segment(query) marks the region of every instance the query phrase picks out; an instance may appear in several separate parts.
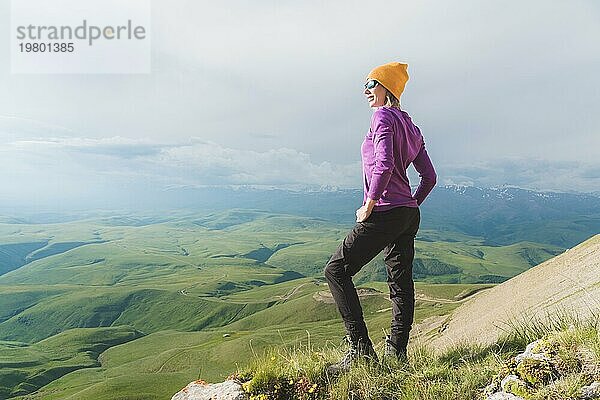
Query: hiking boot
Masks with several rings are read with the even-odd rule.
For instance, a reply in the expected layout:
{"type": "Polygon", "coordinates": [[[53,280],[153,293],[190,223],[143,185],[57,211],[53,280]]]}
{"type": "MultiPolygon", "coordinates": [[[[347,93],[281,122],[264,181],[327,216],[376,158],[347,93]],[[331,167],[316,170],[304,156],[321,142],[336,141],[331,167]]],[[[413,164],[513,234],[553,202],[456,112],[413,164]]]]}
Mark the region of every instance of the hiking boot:
{"type": "Polygon", "coordinates": [[[408,361],[407,352],[406,348],[401,347],[394,341],[390,335],[385,335],[385,343],[384,358],[388,360],[395,359],[403,363],[407,363],[408,361]]]}
{"type": "Polygon", "coordinates": [[[370,340],[362,338],[354,339],[349,335],[344,339],[349,343],[349,349],[338,363],[330,365],[327,369],[327,372],[331,374],[338,374],[348,372],[352,366],[361,360],[378,363],[378,358],[370,340]]]}

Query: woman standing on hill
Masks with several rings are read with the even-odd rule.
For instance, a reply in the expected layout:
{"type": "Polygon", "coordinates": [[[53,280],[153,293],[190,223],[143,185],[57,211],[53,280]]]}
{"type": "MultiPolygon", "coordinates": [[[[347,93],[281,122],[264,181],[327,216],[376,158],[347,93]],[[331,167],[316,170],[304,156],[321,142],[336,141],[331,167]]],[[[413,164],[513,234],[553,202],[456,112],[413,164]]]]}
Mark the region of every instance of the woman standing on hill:
{"type": "Polygon", "coordinates": [[[424,141],[419,128],[414,125],[409,115],[400,108],[400,97],[408,80],[407,64],[393,62],[376,67],[367,75],[364,92],[370,107],[374,109],[369,130],[361,146],[364,187],[364,204],[356,212],[356,224],[340,245],[327,264],[324,271],[328,284],[344,323],[350,345],[349,351],[340,362],[330,367],[330,372],[347,371],[355,361],[361,358],[377,361],[377,356],[369,338],[360,303],[352,278],[363,266],[384,250],[387,278],[392,304],[391,334],[386,337],[385,355],[406,358],[406,351],[414,314],[414,283],[412,277],[412,264],[414,256],[414,239],[420,224],[419,206],[436,184],[436,173],[425,148],[424,141]],[[419,188],[412,195],[406,171],[411,162],[421,177],[419,188]]]}

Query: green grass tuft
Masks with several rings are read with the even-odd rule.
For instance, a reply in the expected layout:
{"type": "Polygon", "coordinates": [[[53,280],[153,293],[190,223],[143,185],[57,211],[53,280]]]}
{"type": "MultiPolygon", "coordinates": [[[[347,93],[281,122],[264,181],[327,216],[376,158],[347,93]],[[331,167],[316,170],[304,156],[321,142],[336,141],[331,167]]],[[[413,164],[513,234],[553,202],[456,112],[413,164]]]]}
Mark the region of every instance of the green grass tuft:
{"type": "Polygon", "coordinates": [[[438,356],[428,347],[419,347],[411,350],[408,365],[395,360],[386,360],[380,364],[359,363],[347,373],[337,377],[326,374],[326,367],[342,358],[344,349],[329,345],[325,347],[315,348],[306,342],[291,349],[271,349],[261,356],[255,357],[248,367],[239,371],[237,376],[246,381],[244,385],[250,395],[257,399],[320,399],[341,400],[358,399],[365,400],[388,399],[409,399],[438,400],[475,397],[501,366],[500,358],[493,347],[485,348],[475,347],[466,352],[464,347],[450,350],[438,356]],[[302,397],[297,394],[287,392],[288,397],[276,397],[281,391],[274,390],[283,382],[296,382],[301,379],[305,380],[315,387],[312,397],[302,397]]]}

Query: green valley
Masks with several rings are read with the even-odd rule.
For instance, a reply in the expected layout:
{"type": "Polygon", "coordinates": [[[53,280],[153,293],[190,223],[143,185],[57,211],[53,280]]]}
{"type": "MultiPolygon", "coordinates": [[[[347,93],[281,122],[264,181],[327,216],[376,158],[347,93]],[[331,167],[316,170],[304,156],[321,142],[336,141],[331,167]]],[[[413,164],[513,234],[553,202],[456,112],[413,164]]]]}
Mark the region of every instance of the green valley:
{"type": "MultiPolygon", "coordinates": [[[[85,217],[64,222],[32,223],[11,220],[0,225],[0,324],[0,398],[37,399],[163,399],[194,379],[221,380],[250,357],[274,346],[293,346],[308,341],[316,345],[337,345],[343,334],[342,324],[322,278],[322,268],[352,225],[326,219],[249,210],[234,209],[205,214],[180,210],[164,216],[136,215],[85,217]]],[[[469,296],[520,273],[565,250],[552,244],[525,241],[493,246],[488,238],[468,235],[460,231],[423,229],[419,232],[414,270],[417,287],[416,322],[428,324],[432,319],[442,318],[469,296]]],[[[366,316],[373,338],[380,338],[389,323],[390,311],[383,260],[379,257],[364,267],[355,280],[360,286],[366,316]]]]}

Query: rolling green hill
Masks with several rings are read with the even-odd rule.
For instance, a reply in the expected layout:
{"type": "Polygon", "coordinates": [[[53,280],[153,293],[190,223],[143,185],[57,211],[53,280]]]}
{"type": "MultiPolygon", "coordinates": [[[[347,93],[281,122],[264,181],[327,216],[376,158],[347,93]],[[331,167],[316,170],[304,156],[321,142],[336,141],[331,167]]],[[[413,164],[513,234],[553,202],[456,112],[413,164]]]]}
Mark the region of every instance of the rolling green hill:
{"type": "MultiPolygon", "coordinates": [[[[78,284],[100,286],[140,284],[158,288],[193,281],[201,269],[204,280],[214,278],[210,267],[247,267],[251,269],[276,267],[277,272],[292,271],[307,276],[320,276],[327,260],[351,227],[317,219],[286,215],[276,215],[255,211],[232,210],[205,216],[191,215],[187,217],[175,216],[172,220],[140,225],[139,220],[126,217],[117,225],[117,218],[75,221],[62,224],[40,225],[0,225],[0,241],[14,241],[16,231],[23,237],[23,244],[33,243],[32,238],[44,238],[47,242],[44,248],[25,255],[29,262],[0,276],[0,284],[78,284]]],[[[486,239],[457,233],[422,230],[418,236],[416,270],[417,278],[438,282],[495,282],[505,280],[562,251],[560,247],[536,242],[521,242],[500,246],[486,245],[486,239]]],[[[382,278],[371,271],[371,277],[382,278]]],[[[380,262],[377,270],[382,271],[380,262]]]]}
{"type": "MultiPolygon", "coordinates": [[[[26,399],[132,399],[140,397],[139,388],[145,388],[143,399],[165,399],[193,379],[221,380],[242,362],[272,346],[293,346],[309,340],[315,345],[338,344],[344,332],[334,304],[322,301],[317,294],[327,290],[323,283],[306,278],[298,281],[288,282],[261,287],[228,296],[223,300],[238,304],[243,301],[252,304],[259,303],[266,298],[275,303],[269,308],[252,314],[222,327],[190,332],[171,330],[161,330],[103,351],[99,358],[100,364],[66,374],[41,389],[37,395],[16,397],[26,399]]],[[[420,322],[433,315],[445,315],[460,304],[461,294],[483,287],[475,285],[441,285],[417,284],[417,291],[427,297],[417,301],[416,320],[420,322]]],[[[389,302],[385,293],[385,284],[374,283],[367,296],[363,298],[364,311],[374,340],[378,341],[379,332],[389,324],[389,302]]],[[[37,343],[58,341],[61,335],[69,335],[82,329],[74,329],[37,343]]],[[[17,368],[19,360],[26,361],[26,356],[20,356],[12,368],[17,368]]],[[[100,334],[104,328],[96,328],[100,334]]]]}
{"type": "Polygon", "coordinates": [[[37,250],[42,248],[47,245],[47,242],[18,242],[16,243],[10,243],[0,244],[0,275],[20,267],[28,262],[27,256],[37,250]]]}
{"type": "Polygon", "coordinates": [[[20,342],[0,341],[0,396],[16,396],[32,392],[70,372],[86,368],[100,367],[99,355],[108,348],[133,340],[142,336],[140,332],[130,327],[122,326],[109,328],[71,329],[31,345],[20,342]]]}

